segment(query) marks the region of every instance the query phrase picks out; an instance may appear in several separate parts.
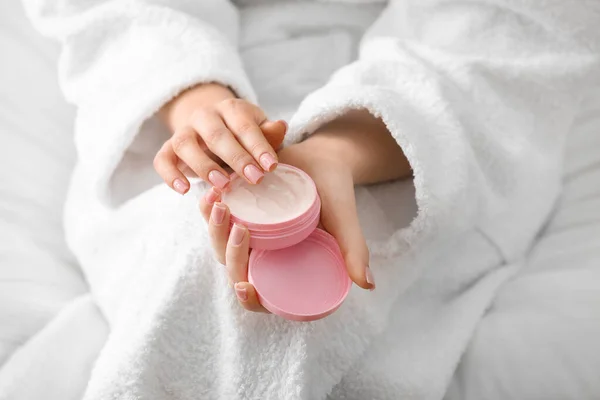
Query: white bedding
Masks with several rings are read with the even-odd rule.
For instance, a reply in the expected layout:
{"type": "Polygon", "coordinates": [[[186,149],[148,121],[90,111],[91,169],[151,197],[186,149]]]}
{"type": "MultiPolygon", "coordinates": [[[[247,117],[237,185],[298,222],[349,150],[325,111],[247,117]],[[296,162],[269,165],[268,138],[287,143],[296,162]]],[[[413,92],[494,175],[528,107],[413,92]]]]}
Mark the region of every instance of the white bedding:
{"type": "MultiPolygon", "coordinates": [[[[73,157],[71,138],[72,112],[61,100],[55,81],[55,50],[36,36],[22,19],[14,18],[17,2],[12,0],[0,7],[0,54],[6,57],[0,65],[0,139],[12,146],[0,146],[0,190],[0,364],[6,362],[0,373],[0,399],[37,399],[35,393],[44,393],[44,398],[76,399],[81,397],[92,364],[107,334],[105,322],[85,294],[87,288],[63,243],[60,219],[63,197],[73,157]],[[48,345],[60,350],[67,348],[74,351],[39,352],[48,345]],[[73,349],[69,343],[79,343],[80,347],[73,349]]],[[[600,110],[591,110],[575,126],[569,138],[564,190],[554,216],[532,250],[527,266],[511,281],[504,286],[479,327],[453,381],[446,399],[591,399],[600,397],[600,346],[597,339],[600,335],[600,145],[600,110]]],[[[244,54],[246,58],[261,57],[260,48],[244,54]]],[[[269,102],[269,91],[265,90],[262,101],[269,102]]],[[[340,40],[335,34],[330,40],[340,40]]]]}
{"type": "Polygon", "coordinates": [[[27,396],[27,390],[42,390],[48,399],[80,399],[92,364],[107,334],[105,322],[89,298],[87,286],[73,257],[66,247],[62,225],[62,211],[66,190],[75,156],[72,135],[74,112],[64,101],[58,87],[56,66],[58,47],[35,32],[26,19],[19,1],[9,0],[0,6],[0,214],[0,367],[0,398],[13,400],[15,395],[34,400],[38,397],[27,396]]]}
{"type": "Polygon", "coordinates": [[[75,296],[86,292],[87,288],[73,258],[66,248],[62,226],[62,209],[70,172],[74,161],[72,138],[73,111],[63,100],[57,85],[56,72],[57,46],[40,37],[32,28],[24,16],[18,1],[10,0],[0,6],[0,146],[0,158],[2,165],[0,169],[0,365],[14,351],[48,323],[52,317],[75,296]]]}
{"type": "Polygon", "coordinates": [[[531,251],[527,263],[517,276],[503,287],[478,328],[456,374],[446,400],[515,399],[572,400],[600,398],[600,109],[590,109],[574,124],[566,146],[564,185],[563,192],[554,214],[531,251]]]}

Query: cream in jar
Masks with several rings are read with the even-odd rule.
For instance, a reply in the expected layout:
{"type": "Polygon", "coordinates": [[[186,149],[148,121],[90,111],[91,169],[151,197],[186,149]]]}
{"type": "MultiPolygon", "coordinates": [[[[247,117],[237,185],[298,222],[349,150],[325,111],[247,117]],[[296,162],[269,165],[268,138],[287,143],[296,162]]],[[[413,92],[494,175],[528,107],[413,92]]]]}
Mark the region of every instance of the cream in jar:
{"type": "Polygon", "coordinates": [[[223,194],[223,202],[228,205],[232,214],[238,218],[250,223],[265,224],[281,223],[295,218],[308,210],[315,200],[315,192],[314,185],[304,172],[285,165],[280,165],[275,171],[266,174],[261,183],[255,186],[242,179],[234,179],[229,190],[223,194]]]}

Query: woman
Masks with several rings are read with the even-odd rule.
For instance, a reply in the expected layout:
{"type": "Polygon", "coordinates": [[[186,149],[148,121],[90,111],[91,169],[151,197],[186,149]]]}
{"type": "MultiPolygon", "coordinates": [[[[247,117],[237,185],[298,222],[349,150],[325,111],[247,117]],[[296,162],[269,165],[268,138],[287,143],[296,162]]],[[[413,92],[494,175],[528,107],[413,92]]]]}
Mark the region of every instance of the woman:
{"type": "MultiPolygon", "coordinates": [[[[491,1],[479,2],[396,0],[387,4],[362,40],[358,59],[338,70],[325,85],[307,94],[289,122],[288,146],[276,155],[274,149],[285,126],[266,118],[235,45],[239,39],[247,53],[272,39],[261,27],[281,16],[297,29],[277,39],[286,43],[313,35],[316,27],[344,27],[344,21],[369,15],[379,6],[322,2],[246,2],[242,15],[267,15],[269,19],[238,19],[240,2],[212,1],[62,2],[49,0],[29,3],[29,12],[40,30],[63,40],[61,76],[66,97],[78,106],[77,142],[80,159],[73,181],[67,212],[68,241],[81,262],[97,302],[111,324],[111,336],[99,358],[88,388],[87,399],[124,398],[322,399],[327,397],[357,399],[442,398],[469,337],[499,287],[514,271],[550,213],[559,192],[562,144],[585,92],[598,83],[599,23],[597,6],[590,3],[491,1]],[[270,315],[243,310],[262,311],[251,285],[246,282],[248,245],[246,228],[226,232],[228,210],[217,203],[219,194],[211,189],[199,201],[209,229],[196,216],[198,189],[183,175],[190,169],[217,188],[228,180],[225,164],[255,184],[277,161],[298,165],[313,177],[323,200],[322,225],[339,240],[352,281],[368,291],[353,290],[340,311],[313,324],[292,323],[270,315]],[[161,176],[176,192],[197,194],[178,197],[154,180],[152,160],[161,176]],[[401,179],[412,176],[416,195],[411,200],[401,179]],[[389,182],[393,184],[353,189],[356,184],[389,182]],[[236,283],[237,301],[227,285],[227,278],[236,283]],[[408,227],[412,202],[419,211],[408,227]],[[217,265],[226,262],[226,275],[217,265]]],[[[284,46],[277,52],[263,52],[248,68],[279,66],[283,76],[295,66],[276,64],[297,48],[284,46]]],[[[315,65],[348,40],[326,37],[329,53],[301,55],[315,65]]],[[[279,78],[276,73],[258,79],[257,91],[279,78]]]]}

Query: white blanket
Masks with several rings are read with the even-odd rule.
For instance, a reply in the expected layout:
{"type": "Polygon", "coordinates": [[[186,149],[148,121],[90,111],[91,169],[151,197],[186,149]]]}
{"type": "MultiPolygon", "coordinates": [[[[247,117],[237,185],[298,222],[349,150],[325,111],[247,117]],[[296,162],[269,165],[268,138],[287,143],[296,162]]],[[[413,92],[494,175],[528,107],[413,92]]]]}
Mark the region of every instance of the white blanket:
{"type": "MultiPolygon", "coordinates": [[[[248,314],[239,309],[221,271],[211,255],[193,194],[182,198],[156,182],[149,160],[164,134],[151,116],[163,103],[185,87],[202,81],[218,81],[231,86],[242,96],[257,99],[234,45],[238,37],[248,38],[252,30],[239,22],[235,7],[225,1],[171,2],[169,6],[145,2],[86,2],[31,1],[28,12],[40,30],[63,40],[61,79],[67,98],[78,106],[76,134],[79,157],[68,205],[67,230],[69,243],[82,264],[96,301],[110,324],[111,333],[92,374],[85,399],[239,398],[244,399],[404,398],[440,399],[476,325],[499,287],[522,263],[523,257],[551,211],[560,190],[563,143],[573,120],[577,117],[588,92],[599,87],[599,7],[589,3],[496,1],[478,2],[392,1],[362,42],[359,59],[338,71],[328,83],[308,96],[291,119],[291,142],[350,108],[366,108],[383,118],[414,168],[414,197],[409,184],[398,183],[357,190],[358,203],[373,256],[371,264],[379,285],[374,293],[354,289],[341,309],[327,319],[309,324],[291,323],[274,316],[248,314]],[[416,203],[418,214],[409,226],[412,208],[416,203]]],[[[312,18],[298,18],[299,4],[283,4],[273,7],[293,16],[279,40],[293,40],[312,18]]],[[[352,44],[352,35],[323,34],[335,49],[352,44]]],[[[256,86],[265,88],[270,79],[252,76],[256,86]]],[[[259,40],[243,49],[245,55],[259,47],[259,40]]],[[[304,59],[316,56],[305,50],[304,59]]]]}

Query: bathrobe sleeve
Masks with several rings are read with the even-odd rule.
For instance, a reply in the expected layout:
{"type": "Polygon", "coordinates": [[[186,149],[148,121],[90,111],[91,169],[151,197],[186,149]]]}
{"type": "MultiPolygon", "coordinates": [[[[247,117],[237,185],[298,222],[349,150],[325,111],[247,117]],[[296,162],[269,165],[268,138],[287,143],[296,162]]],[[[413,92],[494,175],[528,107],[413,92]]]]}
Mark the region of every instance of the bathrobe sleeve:
{"type": "MultiPolygon", "coordinates": [[[[228,0],[171,0],[125,0],[121,1],[97,0],[24,0],[26,11],[36,30],[61,42],[62,50],[59,62],[59,77],[61,88],[69,102],[76,106],[75,143],[78,154],[79,165],[85,172],[102,202],[108,206],[114,202],[110,194],[119,190],[111,187],[112,179],[126,153],[138,142],[146,149],[138,151],[152,157],[168,134],[153,116],[160,107],[188,87],[205,82],[217,82],[230,87],[239,96],[255,102],[256,98],[237,51],[239,28],[239,10],[228,0]]],[[[128,186],[140,179],[128,179],[128,186]]],[[[151,160],[143,161],[151,168],[151,160]]]]}
{"type": "Polygon", "coordinates": [[[156,96],[171,97],[184,88],[195,83],[206,81],[215,81],[231,87],[241,96],[255,98],[251,86],[242,68],[242,64],[235,47],[239,28],[237,9],[227,0],[214,0],[190,1],[183,0],[165,1],[156,0],[122,1],[95,0],[83,2],[75,0],[24,0],[25,8],[35,27],[44,34],[59,40],[63,46],[59,71],[62,88],[68,100],[78,106],[93,104],[111,103],[118,106],[129,101],[140,103],[157,101],[156,96]]]}
{"type": "MultiPolygon", "coordinates": [[[[450,0],[393,0],[363,39],[358,60],[338,71],[324,87],[308,96],[291,122],[291,141],[301,140],[325,123],[351,109],[366,109],[383,120],[409,160],[413,170],[419,214],[412,225],[412,229],[455,235],[459,230],[478,229],[496,245],[507,260],[523,254],[543,224],[557,198],[560,187],[563,142],[586,90],[599,83],[600,11],[597,3],[591,2],[489,0],[469,2],[450,0]]],[[[393,243],[404,234],[399,230],[391,240],[391,248],[399,248],[393,243]]]]}

